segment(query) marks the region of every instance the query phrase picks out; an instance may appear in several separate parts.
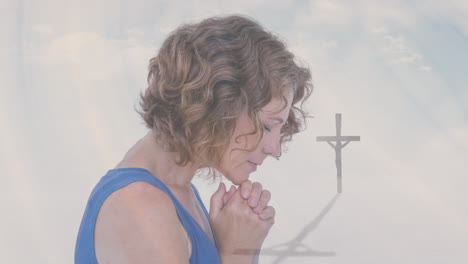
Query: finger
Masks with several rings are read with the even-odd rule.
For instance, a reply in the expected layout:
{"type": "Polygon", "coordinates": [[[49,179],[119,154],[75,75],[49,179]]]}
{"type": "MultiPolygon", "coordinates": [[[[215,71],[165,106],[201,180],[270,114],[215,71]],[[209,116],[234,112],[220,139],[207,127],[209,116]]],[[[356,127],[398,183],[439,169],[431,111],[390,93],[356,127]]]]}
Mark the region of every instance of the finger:
{"type": "Polygon", "coordinates": [[[209,212],[210,217],[216,217],[221,209],[223,208],[223,197],[226,192],[225,186],[224,183],[220,182],[220,183],[217,190],[215,192],[211,197],[210,202],[210,214],[209,212]]]}
{"type": "Polygon", "coordinates": [[[266,190],[262,190],[261,193],[261,195],[257,205],[256,206],[253,210],[255,211],[253,212],[259,213],[263,211],[263,210],[268,204],[271,198],[271,194],[270,191],[266,190]]]}
{"type": "Polygon", "coordinates": [[[252,182],[249,180],[245,180],[247,181],[242,182],[239,188],[241,189],[241,194],[242,198],[247,199],[249,198],[252,186],[252,182]]]}
{"type": "Polygon", "coordinates": [[[230,200],[232,196],[236,191],[237,190],[235,186],[232,185],[227,193],[224,195],[223,200],[223,204],[226,205],[226,203],[230,200]]]}
{"type": "Polygon", "coordinates": [[[249,206],[252,208],[256,207],[258,204],[262,191],[262,185],[258,182],[254,182],[252,185],[251,192],[248,201],[249,206]]]}
{"type": "Polygon", "coordinates": [[[233,210],[235,210],[246,207],[248,210],[249,211],[253,213],[251,208],[247,205],[246,206],[247,201],[241,195],[241,190],[240,188],[236,188],[238,189],[231,195],[230,199],[226,201],[225,207],[230,207],[235,209],[233,210]]]}
{"type": "Polygon", "coordinates": [[[275,209],[271,206],[267,206],[259,215],[260,219],[265,220],[274,220],[275,214],[276,214],[275,209]]]}

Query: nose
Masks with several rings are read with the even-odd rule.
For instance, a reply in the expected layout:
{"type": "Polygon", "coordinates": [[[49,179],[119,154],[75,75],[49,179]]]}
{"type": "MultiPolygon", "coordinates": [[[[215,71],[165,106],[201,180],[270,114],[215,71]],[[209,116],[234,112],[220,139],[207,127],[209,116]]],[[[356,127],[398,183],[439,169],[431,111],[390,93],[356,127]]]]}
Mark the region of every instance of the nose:
{"type": "Polygon", "coordinates": [[[276,136],[271,136],[273,137],[267,137],[263,138],[265,139],[263,147],[263,152],[276,158],[280,156],[281,156],[281,150],[280,137],[276,136]]]}

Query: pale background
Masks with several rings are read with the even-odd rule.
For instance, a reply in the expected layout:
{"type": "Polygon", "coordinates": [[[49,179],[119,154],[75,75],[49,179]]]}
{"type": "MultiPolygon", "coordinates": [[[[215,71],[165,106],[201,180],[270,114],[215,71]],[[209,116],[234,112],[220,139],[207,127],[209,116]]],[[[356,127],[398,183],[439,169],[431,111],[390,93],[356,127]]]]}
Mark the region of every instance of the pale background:
{"type": "MultiPolygon", "coordinates": [[[[0,263],[72,263],[77,232],[89,193],[100,178],[122,158],[126,150],[147,131],[133,109],[137,104],[138,93],[146,87],[147,64],[169,32],[182,22],[193,22],[212,15],[236,13],[249,15],[282,37],[300,60],[311,67],[315,88],[307,107],[314,118],[309,120],[308,130],[296,137],[279,161],[270,159],[251,177],[273,192],[272,202],[277,212],[276,223],[266,241],[261,263],[425,263],[468,263],[468,170],[468,2],[463,0],[433,1],[264,1],[260,0],[240,1],[66,1],[62,0],[38,1],[0,0],[0,168],[2,188],[0,196],[0,263]],[[343,113],[342,131],[344,135],[360,135],[362,141],[350,143],[343,151],[343,193],[336,197],[336,172],[333,149],[327,144],[314,141],[316,136],[330,136],[335,134],[335,113],[343,113]],[[272,247],[290,241],[294,242],[282,247],[272,247]]],[[[216,185],[197,179],[197,185],[206,204],[216,185]]]]}

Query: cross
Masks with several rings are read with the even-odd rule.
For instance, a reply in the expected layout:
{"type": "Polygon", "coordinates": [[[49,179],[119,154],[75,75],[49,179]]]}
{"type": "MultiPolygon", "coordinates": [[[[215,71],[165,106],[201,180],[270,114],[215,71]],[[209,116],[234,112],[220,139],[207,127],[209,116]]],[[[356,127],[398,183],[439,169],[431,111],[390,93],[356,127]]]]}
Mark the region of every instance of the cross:
{"type": "Polygon", "coordinates": [[[326,141],[331,147],[335,149],[335,161],[337,169],[337,178],[338,182],[337,185],[338,193],[342,193],[342,178],[341,171],[342,173],[341,151],[349,142],[354,141],[360,141],[360,136],[341,136],[341,114],[338,112],[335,116],[336,122],[336,136],[320,136],[316,137],[316,141],[326,141]],[[331,143],[334,140],[336,144],[331,143]],[[346,141],[343,145],[342,141],[346,141]]]}

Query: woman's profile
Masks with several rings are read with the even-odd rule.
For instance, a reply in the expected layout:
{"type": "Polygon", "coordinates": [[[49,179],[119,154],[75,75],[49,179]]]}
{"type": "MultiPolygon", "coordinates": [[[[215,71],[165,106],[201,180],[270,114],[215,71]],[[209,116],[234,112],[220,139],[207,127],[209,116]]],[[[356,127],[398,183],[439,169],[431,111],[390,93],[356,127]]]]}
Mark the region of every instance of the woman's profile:
{"type": "Polygon", "coordinates": [[[91,193],[80,226],[75,251],[75,263],[237,263],[257,263],[262,244],[274,222],[275,209],[268,205],[270,194],[260,183],[249,181],[249,175],[257,169],[267,157],[278,158],[281,154],[281,146],[302,129],[305,115],[300,106],[312,93],[311,77],[308,69],[297,65],[294,56],[282,41],[250,18],[235,15],[209,18],[197,23],[182,25],[172,32],[163,43],[156,56],[149,61],[148,88],[141,95],[139,113],[149,131],[130,149],[119,163],[102,177],[91,193]],[[191,181],[200,171],[209,173],[211,177],[223,176],[234,184],[228,191],[222,182],[211,198],[208,212],[191,181]]]}

